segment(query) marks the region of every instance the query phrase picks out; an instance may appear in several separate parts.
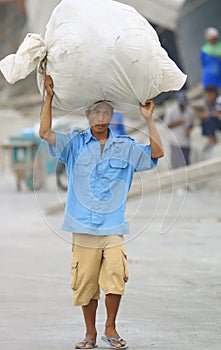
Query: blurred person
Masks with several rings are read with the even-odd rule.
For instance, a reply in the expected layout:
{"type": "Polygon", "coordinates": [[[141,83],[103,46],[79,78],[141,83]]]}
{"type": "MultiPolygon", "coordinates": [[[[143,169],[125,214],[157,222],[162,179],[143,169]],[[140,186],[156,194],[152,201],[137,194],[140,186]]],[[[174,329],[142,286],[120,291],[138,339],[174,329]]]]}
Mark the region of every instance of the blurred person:
{"type": "Polygon", "coordinates": [[[204,89],[209,85],[213,85],[219,89],[221,88],[221,42],[219,39],[219,33],[217,29],[213,27],[210,27],[205,30],[205,39],[206,41],[201,48],[200,53],[202,72],[202,85],[204,89]]]}
{"type": "Polygon", "coordinates": [[[112,131],[115,136],[120,135],[127,135],[126,129],[125,128],[123,118],[124,120],[124,116],[122,112],[114,112],[110,122],[110,126],[109,126],[111,131],[112,131]]]}
{"type": "Polygon", "coordinates": [[[166,109],[164,120],[168,127],[172,130],[171,135],[170,141],[171,157],[171,165],[173,169],[189,165],[190,161],[190,131],[192,127],[195,113],[192,107],[188,104],[188,100],[185,91],[180,91],[176,93],[176,103],[168,108],[166,109]]]}
{"type": "Polygon", "coordinates": [[[221,97],[219,94],[217,87],[212,85],[208,85],[204,90],[204,110],[199,115],[201,122],[202,131],[202,135],[207,137],[207,143],[204,149],[204,151],[208,151],[212,149],[214,145],[218,142],[217,137],[217,132],[221,130],[221,97]]]}
{"type": "Polygon", "coordinates": [[[145,105],[140,105],[140,113],[147,122],[150,144],[146,145],[141,145],[129,136],[114,136],[109,127],[113,112],[113,105],[108,101],[99,101],[95,103],[86,110],[86,114],[89,124],[88,130],[81,132],[60,133],[51,129],[52,117],[53,81],[51,77],[47,76],[45,81],[46,97],[41,119],[39,134],[49,145],[50,154],[65,163],[68,175],[68,189],[65,216],[62,229],[73,233],[71,286],[73,290],[73,303],[82,307],[86,330],[85,338],[74,346],[79,349],[88,349],[95,348],[97,335],[96,324],[96,312],[100,295],[100,287],[104,291],[107,316],[104,334],[101,338],[113,348],[124,349],[128,347],[127,342],[120,337],[116,329],[116,318],[120,303],[128,277],[128,270],[123,235],[128,233],[128,223],[124,216],[127,196],[132,180],[134,172],[153,169],[157,164],[157,159],[163,156],[162,143],[153,118],[154,104],[153,100],[147,101],[145,105]]]}

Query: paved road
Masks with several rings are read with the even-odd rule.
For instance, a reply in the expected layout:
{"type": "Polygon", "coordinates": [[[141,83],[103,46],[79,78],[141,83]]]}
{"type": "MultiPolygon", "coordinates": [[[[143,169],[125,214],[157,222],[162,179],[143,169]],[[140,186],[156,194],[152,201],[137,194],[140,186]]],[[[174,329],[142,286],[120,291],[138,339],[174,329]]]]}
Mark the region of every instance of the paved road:
{"type": "MultiPolygon", "coordinates": [[[[127,214],[130,222],[131,233],[127,238],[126,246],[129,259],[130,279],[128,283],[119,314],[118,327],[120,334],[128,340],[131,349],[184,350],[219,350],[221,345],[221,232],[220,193],[211,192],[204,187],[186,195],[173,195],[168,192],[132,200],[128,204],[127,214]]],[[[54,194],[52,178],[46,190],[35,194],[24,189],[20,194],[15,192],[14,178],[7,172],[0,175],[0,206],[1,218],[0,249],[0,334],[0,348],[6,350],[40,350],[57,349],[62,350],[71,349],[74,342],[83,337],[83,322],[80,308],[71,306],[71,294],[69,282],[71,251],[70,236],[61,232],[59,228],[62,218],[62,212],[52,216],[45,216],[44,211],[46,207],[63,198],[64,194],[54,194]]],[[[102,334],[105,314],[102,295],[97,317],[99,338],[102,334]]],[[[104,349],[102,341],[98,340],[99,348],[104,349]]]]}

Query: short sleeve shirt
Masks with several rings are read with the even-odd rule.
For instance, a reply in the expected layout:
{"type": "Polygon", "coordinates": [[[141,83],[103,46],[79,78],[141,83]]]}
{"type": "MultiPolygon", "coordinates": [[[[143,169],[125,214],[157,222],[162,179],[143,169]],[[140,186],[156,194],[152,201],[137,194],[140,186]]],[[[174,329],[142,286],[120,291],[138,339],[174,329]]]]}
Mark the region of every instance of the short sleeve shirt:
{"type": "Polygon", "coordinates": [[[68,178],[68,188],[65,215],[62,227],[63,230],[71,232],[98,235],[122,235],[129,232],[128,223],[125,217],[125,211],[127,195],[131,185],[134,172],[148,170],[155,168],[157,164],[157,159],[152,159],[150,145],[143,145],[138,143],[129,136],[114,136],[111,130],[102,153],[100,143],[92,134],[89,127],[85,132],[72,132],[64,133],[56,132],[56,146],[49,145],[49,153],[65,164],[68,178]]]}
{"type": "Polygon", "coordinates": [[[171,144],[172,144],[179,147],[188,147],[190,146],[190,142],[189,137],[186,131],[187,129],[188,128],[192,126],[195,114],[193,109],[189,106],[186,106],[185,110],[181,111],[178,104],[176,104],[167,109],[166,111],[164,120],[167,125],[174,122],[178,121],[180,119],[184,119],[184,124],[175,126],[171,130],[171,144]]]}

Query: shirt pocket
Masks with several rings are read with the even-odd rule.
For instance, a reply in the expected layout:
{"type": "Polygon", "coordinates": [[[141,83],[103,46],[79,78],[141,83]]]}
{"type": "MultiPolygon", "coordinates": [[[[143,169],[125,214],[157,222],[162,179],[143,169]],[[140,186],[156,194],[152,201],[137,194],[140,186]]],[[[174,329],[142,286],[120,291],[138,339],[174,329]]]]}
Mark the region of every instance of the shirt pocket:
{"type": "Polygon", "coordinates": [[[122,172],[127,169],[128,165],[128,162],[124,160],[115,158],[111,158],[109,161],[109,163],[108,176],[109,180],[122,179],[123,177],[123,176],[122,172]]]}
{"type": "Polygon", "coordinates": [[[110,167],[113,168],[118,168],[123,169],[127,167],[128,166],[128,162],[122,159],[112,158],[110,160],[110,167]]]}
{"type": "Polygon", "coordinates": [[[87,176],[91,173],[92,169],[91,168],[92,160],[92,156],[89,154],[81,154],[78,158],[75,165],[74,169],[75,173],[78,177],[83,177],[87,176]]]}

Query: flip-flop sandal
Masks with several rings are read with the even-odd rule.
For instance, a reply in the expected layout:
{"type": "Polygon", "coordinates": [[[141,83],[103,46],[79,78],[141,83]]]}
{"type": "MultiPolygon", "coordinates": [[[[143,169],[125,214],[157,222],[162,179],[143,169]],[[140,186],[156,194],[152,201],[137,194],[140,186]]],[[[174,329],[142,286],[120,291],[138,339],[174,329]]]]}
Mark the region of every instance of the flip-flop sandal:
{"type": "Polygon", "coordinates": [[[128,344],[127,343],[123,345],[120,345],[121,341],[123,341],[123,339],[121,338],[109,338],[105,336],[102,336],[101,339],[108,344],[111,348],[118,349],[124,349],[128,348],[128,344]],[[113,341],[119,344],[120,346],[113,345],[111,342],[113,341]]]}
{"type": "Polygon", "coordinates": [[[82,340],[82,341],[76,344],[75,345],[75,349],[92,349],[97,347],[96,343],[94,342],[96,341],[90,340],[82,340]]]}

